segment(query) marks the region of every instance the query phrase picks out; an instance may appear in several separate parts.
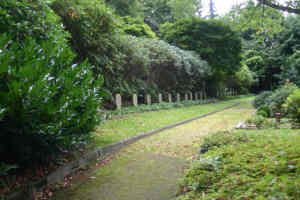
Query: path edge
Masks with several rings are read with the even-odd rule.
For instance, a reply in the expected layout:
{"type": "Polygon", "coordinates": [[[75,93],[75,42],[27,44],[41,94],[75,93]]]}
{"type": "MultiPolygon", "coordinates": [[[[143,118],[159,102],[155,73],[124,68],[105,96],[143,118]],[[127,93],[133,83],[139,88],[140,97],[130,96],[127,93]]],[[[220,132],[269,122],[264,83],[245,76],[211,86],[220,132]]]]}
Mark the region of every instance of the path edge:
{"type": "Polygon", "coordinates": [[[228,106],[219,110],[214,111],[204,114],[200,115],[190,119],[181,121],[174,124],[170,125],[148,132],[139,135],[128,139],[123,140],[119,142],[102,147],[99,147],[87,153],[80,158],[76,160],[62,166],[55,171],[51,173],[47,176],[37,181],[30,183],[25,187],[19,190],[15,191],[4,197],[5,200],[22,200],[31,199],[34,194],[39,191],[42,191],[46,186],[55,184],[64,181],[65,177],[81,169],[87,168],[89,164],[93,161],[105,158],[107,156],[117,152],[121,150],[121,149],[142,139],[159,133],[163,131],[171,129],[191,122],[221,112],[235,107],[241,104],[241,101],[230,106],[228,106]]]}

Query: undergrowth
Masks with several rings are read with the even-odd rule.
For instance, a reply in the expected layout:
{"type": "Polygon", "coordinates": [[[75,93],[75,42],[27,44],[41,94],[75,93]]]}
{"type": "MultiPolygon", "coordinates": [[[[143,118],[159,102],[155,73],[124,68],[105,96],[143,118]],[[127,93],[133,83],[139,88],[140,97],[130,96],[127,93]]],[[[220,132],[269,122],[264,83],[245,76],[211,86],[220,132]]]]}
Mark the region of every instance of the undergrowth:
{"type": "Polygon", "coordinates": [[[190,200],[194,199],[201,200],[223,199],[238,200],[245,200],[249,199],[254,200],[277,200],[281,199],[294,200],[299,199],[300,195],[300,148],[299,143],[300,137],[300,133],[290,130],[256,130],[248,131],[234,132],[229,138],[228,133],[222,133],[215,134],[215,141],[212,139],[206,139],[203,145],[214,146],[206,153],[200,155],[198,159],[193,164],[192,168],[187,171],[181,185],[182,190],[185,194],[179,197],[178,200],[190,200]],[[214,144],[224,144],[222,146],[214,144]]]}

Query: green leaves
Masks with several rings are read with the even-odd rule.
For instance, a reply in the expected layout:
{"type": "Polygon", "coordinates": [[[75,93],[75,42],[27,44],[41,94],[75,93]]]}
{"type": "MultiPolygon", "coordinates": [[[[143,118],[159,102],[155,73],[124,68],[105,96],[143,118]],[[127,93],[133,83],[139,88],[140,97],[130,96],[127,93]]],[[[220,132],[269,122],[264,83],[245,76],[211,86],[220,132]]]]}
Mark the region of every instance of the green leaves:
{"type": "Polygon", "coordinates": [[[2,27],[0,38],[0,92],[0,136],[1,146],[0,150],[2,161],[10,163],[15,163],[22,167],[28,163],[46,161],[49,155],[81,144],[87,140],[94,128],[99,122],[97,109],[101,101],[100,90],[103,80],[100,76],[93,76],[87,61],[75,65],[73,60],[75,56],[69,47],[66,38],[68,36],[49,7],[40,1],[29,3],[16,1],[0,2],[0,8],[6,8],[7,12],[13,15],[10,22],[5,16],[0,16],[0,23],[8,23],[6,27],[2,27]],[[22,31],[16,30],[12,31],[14,24],[26,24],[21,27],[22,31]],[[17,8],[21,12],[14,13],[17,8]],[[32,26],[36,27],[33,34],[32,26]]]}
{"type": "Polygon", "coordinates": [[[216,20],[204,20],[194,17],[183,19],[173,24],[168,24],[162,26],[160,31],[163,39],[171,44],[187,50],[195,51],[199,55],[211,65],[214,72],[219,71],[219,72],[232,73],[240,68],[241,55],[241,41],[237,33],[232,30],[229,26],[220,21],[216,20]]]}

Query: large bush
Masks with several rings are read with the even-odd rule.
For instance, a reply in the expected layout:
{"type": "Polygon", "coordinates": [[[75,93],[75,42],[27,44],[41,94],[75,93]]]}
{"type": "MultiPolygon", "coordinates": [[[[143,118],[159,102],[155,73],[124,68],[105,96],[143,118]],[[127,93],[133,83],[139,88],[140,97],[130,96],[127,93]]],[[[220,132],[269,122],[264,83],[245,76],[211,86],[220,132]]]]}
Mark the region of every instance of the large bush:
{"type": "Polygon", "coordinates": [[[293,121],[297,123],[300,123],[300,90],[298,89],[293,92],[293,93],[289,95],[285,102],[284,107],[286,110],[286,111],[293,121]]]}
{"type": "Polygon", "coordinates": [[[257,96],[253,103],[254,107],[258,108],[259,110],[264,112],[268,114],[268,116],[275,116],[273,115],[277,112],[283,113],[281,114],[286,114],[285,110],[283,106],[288,97],[295,91],[299,88],[295,84],[291,83],[286,83],[286,84],[280,87],[274,91],[273,92],[269,91],[262,92],[261,94],[257,96]]]}
{"type": "Polygon", "coordinates": [[[75,56],[68,46],[66,38],[68,34],[62,30],[62,26],[58,18],[48,6],[42,1],[26,1],[11,0],[0,2],[0,110],[0,147],[1,161],[11,164],[17,164],[21,167],[36,161],[47,161],[48,155],[79,144],[89,138],[91,132],[98,123],[97,112],[99,101],[98,92],[102,79],[93,77],[90,67],[86,62],[79,64],[72,63],[75,56]]]}
{"type": "Polygon", "coordinates": [[[261,93],[257,96],[256,97],[253,103],[253,104],[255,108],[259,108],[266,105],[266,101],[268,97],[272,95],[272,92],[270,91],[265,91],[261,93]]]}
{"type": "Polygon", "coordinates": [[[79,61],[86,57],[94,66],[93,70],[96,75],[100,73],[105,77],[104,87],[107,93],[108,101],[113,100],[113,94],[120,93],[124,96],[129,96],[135,93],[143,94],[145,93],[156,94],[160,92],[172,91],[177,92],[187,92],[193,90],[200,89],[205,76],[210,74],[210,66],[195,53],[189,51],[185,51],[160,40],[153,39],[154,33],[140,20],[129,17],[125,17],[121,18],[113,14],[112,11],[101,2],[80,0],[76,1],[66,0],[56,1],[52,4],[52,8],[62,17],[65,26],[72,36],[71,43],[78,55],[79,61]],[[120,24],[123,20],[124,24],[120,24]]]}
{"type": "Polygon", "coordinates": [[[229,26],[218,20],[205,20],[195,17],[191,17],[180,20],[173,24],[168,23],[161,26],[160,32],[163,39],[171,44],[186,50],[191,50],[196,52],[200,55],[202,59],[206,60],[212,67],[214,71],[219,71],[232,73],[238,70],[240,67],[241,56],[240,56],[242,48],[241,40],[237,33],[232,30],[229,26]]]}
{"type": "Polygon", "coordinates": [[[266,100],[266,105],[269,105],[273,115],[277,112],[284,113],[285,113],[284,108],[283,110],[283,105],[287,99],[297,88],[297,86],[292,83],[287,83],[279,88],[273,92],[271,96],[269,96],[266,100]]]}

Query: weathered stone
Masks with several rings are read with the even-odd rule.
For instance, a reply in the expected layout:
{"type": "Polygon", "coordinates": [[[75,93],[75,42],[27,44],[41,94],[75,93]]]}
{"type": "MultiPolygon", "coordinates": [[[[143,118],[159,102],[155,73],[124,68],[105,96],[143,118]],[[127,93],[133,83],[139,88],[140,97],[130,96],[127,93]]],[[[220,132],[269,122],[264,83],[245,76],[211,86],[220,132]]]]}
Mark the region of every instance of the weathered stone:
{"type": "Polygon", "coordinates": [[[159,98],[159,103],[162,103],[163,101],[161,92],[158,96],[159,98]]]}
{"type": "Polygon", "coordinates": [[[172,103],[172,95],[170,94],[168,94],[168,99],[169,103],[172,103]]]}
{"type": "Polygon", "coordinates": [[[137,94],[133,94],[133,104],[136,108],[138,105],[138,101],[137,94]]]}
{"type": "Polygon", "coordinates": [[[188,99],[188,94],[186,92],[185,97],[186,102],[188,99]]]}
{"type": "Polygon", "coordinates": [[[116,105],[118,110],[120,110],[122,107],[122,99],[120,94],[116,94],[116,105]]]}
{"type": "Polygon", "coordinates": [[[151,105],[151,95],[146,95],[146,99],[147,105],[151,105]]]}
{"type": "Polygon", "coordinates": [[[189,93],[190,99],[191,100],[193,100],[193,93],[191,92],[189,93]]]}
{"type": "Polygon", "coordinates": [[[177,93],[177,102],[180,102],[180,95],[181,94],[177,93]]]}

